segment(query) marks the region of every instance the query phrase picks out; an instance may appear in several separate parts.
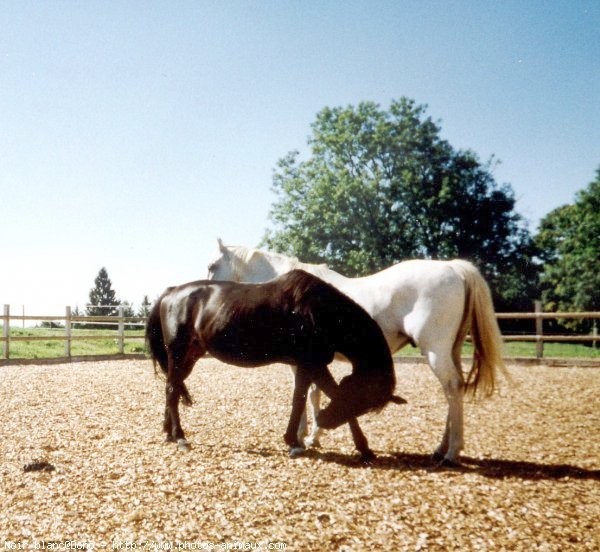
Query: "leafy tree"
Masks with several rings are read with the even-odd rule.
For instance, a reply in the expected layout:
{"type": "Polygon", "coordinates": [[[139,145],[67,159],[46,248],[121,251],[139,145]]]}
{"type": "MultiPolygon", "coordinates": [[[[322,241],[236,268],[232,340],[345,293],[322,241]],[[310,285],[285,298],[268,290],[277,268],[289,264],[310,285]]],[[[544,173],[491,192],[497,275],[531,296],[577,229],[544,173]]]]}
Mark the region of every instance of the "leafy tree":
{"type": "Polygon", "coordinates": [[[147,318],[150,312],[151,306],[152,305],[147,295],[144,295],[140,308],[138,312],[138,316],[141,317],[147,318]]]}
{"type": "MultiPolygon", "coordinates": [[[[544,262],[541,278],[542,286],[542,300],[547,311],[600,311],[600,167],[596,173],[596,178],[587,187],[576,194],[574,203],[562,206],[549,213],[541,222],[536,242],[540,250],[540,256],[544,262]]],[[[584,331],[591,329],[591,321],[566,321],[560,323],[565,327],[584,331]]]]}
{"type": "Polygon", "coordinates": [[[66,326],[65,325],[59,322],[51,321],[42,321],[40,325],[41,328],[54,329],[64,328],[66,326]]]}
{"type": "Polygon", "coordinates": [[[102,267],[94,281],[94,287],[90,290],[89,297],[89,304],[86,310],[87,316],[117,316],[118,312],[117,308],[121,303],[117,298],[116,293],[112,287],[112,283],[108,275],[106,268],[102,267]]]}
{"type": "Polygon", "coordinates": [[[536,296],[537,266],[531,262],[534,252],[532,239],[522,218],[514,211],[515,199],[510,185],[498,186],[492,176],[493,160],[482,164],[474,152],[455,149],[440,137],[440,127],[425,115],[426,108],[405,97],[392,102],[387,112],[371,101],[357,106],[326,108],[317,114],[308,143],[311,149],[311,156],[303,162],[295,150],[279,161],[273,177],[273,189],[277,196],[269,215],[275,227],[267,232],[261,244],[276,251],[297,256],[306,262],[326,262],[334,269],[351,276],[368,274],[409,258],[447,259],[457,257],[470,259],[478,265],[495,290],[497,307],[501,309],[531,309],[531,299],[536,296]]]}
{"type": "MultiPolygon", "coordinates": [[[[72,317],[76,317],[85,316],[85,313],[81,312],[77,304],[71,313],[72,317]]],[[[73,322],[72,324],[72,328],[75,329],[85,328],[85,325],[82,324],[77,322],[73,322]]]]}
{"type": "MultiPolygon", "coordinates": [[[[135,312],[133,306],[133,304],[127,301],[122,301],[121,306],[123,310],[123,316],[126,317],[135,317],[135,312]]],[[[130,324],[126,324],[124,328],[130,330],[134,329],[137,329],[136,326],[130,324]]]]}
{"type": "Polygon", "coordinates": [[[131,303],[127,301],[124,301],[120,304],[123,309],[123,316],[126,317],[133,317],[135,316],[135,312],[132,303],[131,303]]]}

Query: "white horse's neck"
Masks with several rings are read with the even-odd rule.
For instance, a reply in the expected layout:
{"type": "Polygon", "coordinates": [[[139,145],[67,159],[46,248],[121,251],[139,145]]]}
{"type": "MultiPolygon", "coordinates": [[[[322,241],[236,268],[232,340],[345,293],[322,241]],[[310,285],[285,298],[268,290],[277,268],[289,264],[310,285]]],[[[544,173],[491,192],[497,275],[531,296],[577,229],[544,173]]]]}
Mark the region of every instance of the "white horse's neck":
{"type": "Polygon", "coordinates": [[[327,282],[335,287],[339,288],[346,284],[350,279],[330,269],[324,264],[318,265],[298,262],[298,266],[294,267],[310,273],[327,282]]]}
{"type": "Polygon", "coordinates": [[[251,277],[254,282],[263,282],[269,280],[296,268],[295,263],[296,259],[288,258],[283,256],[266,254],[257,250],[251,254],[247,264],[248,273],[246,277],[251,277]]]}

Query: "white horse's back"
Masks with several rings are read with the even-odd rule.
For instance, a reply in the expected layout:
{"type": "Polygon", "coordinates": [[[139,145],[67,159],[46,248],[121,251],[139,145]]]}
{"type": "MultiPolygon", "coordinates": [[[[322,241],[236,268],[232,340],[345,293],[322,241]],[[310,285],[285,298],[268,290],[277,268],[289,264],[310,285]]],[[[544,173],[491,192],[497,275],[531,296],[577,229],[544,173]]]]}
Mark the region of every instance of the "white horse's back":
{"type": "Polygon", "coordinates": [[[338,284],[339,289],[345,293],[365,309],[380,324],[392,353],[410,342],[421,348],[455,335],[459,328],[460,317],[456,317],[456,312],[462,312],[465,302],[465,291],[464,280],[453,267],[453,261],[411,260],[402,262],[369,276],[358,278],[346,278],[338,284]]]}

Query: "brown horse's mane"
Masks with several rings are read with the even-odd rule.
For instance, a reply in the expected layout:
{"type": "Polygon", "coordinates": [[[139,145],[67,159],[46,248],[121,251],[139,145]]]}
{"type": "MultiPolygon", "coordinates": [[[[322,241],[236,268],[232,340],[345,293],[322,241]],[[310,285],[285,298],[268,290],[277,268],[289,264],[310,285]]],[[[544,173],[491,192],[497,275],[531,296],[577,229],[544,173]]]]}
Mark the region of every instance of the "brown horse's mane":
{"type": "Polygon", "coordinates": [[[295,303],[301,303],[303,298],[310,292],[314,292],[322,289],[323,291],[327,290],[337,295],[342,294],[338,290],[329,284],[309,273],[300,269],[295,269],[278,278],[282,279],[282,291],[290,296],[295,303]]]}

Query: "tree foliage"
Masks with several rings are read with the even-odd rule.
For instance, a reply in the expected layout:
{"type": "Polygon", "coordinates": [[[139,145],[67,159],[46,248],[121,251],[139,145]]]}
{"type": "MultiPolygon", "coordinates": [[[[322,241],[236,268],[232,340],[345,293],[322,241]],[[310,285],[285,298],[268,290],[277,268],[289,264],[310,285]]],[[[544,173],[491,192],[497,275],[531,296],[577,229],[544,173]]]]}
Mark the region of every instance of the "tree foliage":
{"type": "Polygon", "coordinates": [[[108,275],[106,268],[102,267],[94,281],[94,286],[89,293],[89,304],[86,310],[87,316],[117,316],[120,303],[115,292],[112,287],[112,283],[108,275]]]}
{"type": "Polygon", "coordinates": [[[138,312],[137,316],[146,318],[149,316],[152,304],[149,299],[148,295],[144,295],[142,302],[138,311],[138,312]]]}
{"type": "Polygon", "coordinates": [[[309,141],[311,156],[302,162],[297,151],[291,152],[279,161],[273,177],[273,189],[277,196],[269,214],[274,227],[266,233],[262,244],[276,251],[297,256],[306,262],[326,262],[333,268],[351,276],[368,274],[409,258],[446,259],[460,257],[474,261],[491,282],[500,308],[531,308],[530,302],[536,277],[536,268],[530,261],[533,251],[532,241],[524,222],[514,210],[515,200],[510,185],[498,186],[492,175],[492,161],[482,164],[474,152],[457,150],[440,137],[440,127],[425,115],[426,108],[405,97],[392,102],[387,112],[371,101],[344,108],[326,108],[317,114],[309,141]]]}
{"type": "MultiPolygon", "coordinates": [[[[577,193],[574,203],[560,207],[552,211],[542,220],[536,239],[544,265],[541,277],[544,308],[551,311],[600,311],[600,167],[595,179],[583,190],[577,193]]],[[[565,326],[588,330],[592,324],[588,322],[566,322],[565,326]]]]}

